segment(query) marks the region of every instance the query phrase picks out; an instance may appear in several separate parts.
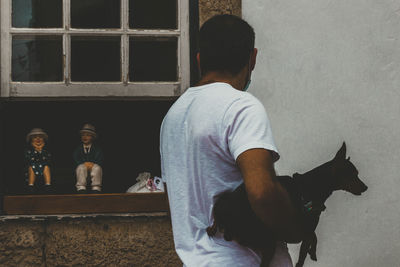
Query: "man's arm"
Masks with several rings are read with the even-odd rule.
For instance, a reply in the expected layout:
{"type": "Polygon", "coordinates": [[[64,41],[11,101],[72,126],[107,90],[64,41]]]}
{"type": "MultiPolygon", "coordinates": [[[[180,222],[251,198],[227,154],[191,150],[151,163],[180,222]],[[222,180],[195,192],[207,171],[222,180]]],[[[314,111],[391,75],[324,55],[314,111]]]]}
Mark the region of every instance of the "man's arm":
{"type": "Polygon", "coordinates": [[[236,161],[243,177],[249,201],[252,208],[255,213],[264,223],[268,227],[273,230],[279,240],[283,240],[292,243],[297,243],[301,241],[302,237],[302,227],[298,218],[296,218],[295,211],[291,203],[288,193],[275,178],[272,155],[269,150],[261,149],[251,149],[244,152],[239,155],[236,161]]]}

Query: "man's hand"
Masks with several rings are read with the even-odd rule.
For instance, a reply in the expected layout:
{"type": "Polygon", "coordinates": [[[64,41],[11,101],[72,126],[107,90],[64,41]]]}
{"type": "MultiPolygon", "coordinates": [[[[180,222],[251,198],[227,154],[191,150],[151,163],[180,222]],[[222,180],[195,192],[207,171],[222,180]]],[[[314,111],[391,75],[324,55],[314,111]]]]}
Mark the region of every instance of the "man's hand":
{"type": "Polygon", "coordinates": [[[90,162],[84,162],[84,164],[88,171],[91,171],[94,165],[94,163],[90,162]]]}
{"type": "Polygon", "coordinates": [[[268,227],[273,230],[279,240],[281,240],[292,243],[297,243],[301,241],[303,233],[301,232],[302,226],[299,219],[295,217],[295,212],[287,192],[276,179],[273,165],[273,161],[271,152],[265,149],[251,149],[244,152],[238,156],[237,161],[238,166],[241,171],[244,181],[249,201],[252,208],[256,214],[264,223],[268,227]]]}

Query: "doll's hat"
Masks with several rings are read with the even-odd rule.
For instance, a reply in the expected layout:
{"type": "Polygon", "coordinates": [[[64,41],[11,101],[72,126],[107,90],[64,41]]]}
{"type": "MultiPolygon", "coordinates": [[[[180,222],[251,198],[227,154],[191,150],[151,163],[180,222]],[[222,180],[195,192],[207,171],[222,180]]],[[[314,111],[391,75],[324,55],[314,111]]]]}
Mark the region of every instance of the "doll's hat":
{"type": "Polygon", "coordinates": [[[80,134],[87,133],[91,134],[94,138],[95,137],[97,136],[95,127],[93,125],[89,124],[85,124],[80,131],[80,134]]]}
{"type": "Polygon", "coordinates": [[[31,139],[31,137],[35,135],[39,135],[43,136],[43,137],[47,142],[48,137],[47,133],[42,130],[44,129],[38,128],[34,128],[27,134],[26,139],[27,143],[29,143],[31,139]]]}

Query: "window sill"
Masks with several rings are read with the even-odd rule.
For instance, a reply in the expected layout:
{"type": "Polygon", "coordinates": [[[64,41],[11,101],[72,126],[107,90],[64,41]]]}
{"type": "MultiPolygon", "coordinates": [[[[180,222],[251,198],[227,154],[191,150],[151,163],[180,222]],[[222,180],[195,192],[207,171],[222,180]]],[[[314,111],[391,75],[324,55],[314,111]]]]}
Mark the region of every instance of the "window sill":
{"type": "Polygon", "coordinates": [[[79,194],[57,195],[30,195],[4,196],[3,211],[5,215],[40,215],[83,214],[128,213],[159,212],[164,212],[168,211],[168,207],[167,198],[165,193],[116,193],[112,194],[79,194]]]}

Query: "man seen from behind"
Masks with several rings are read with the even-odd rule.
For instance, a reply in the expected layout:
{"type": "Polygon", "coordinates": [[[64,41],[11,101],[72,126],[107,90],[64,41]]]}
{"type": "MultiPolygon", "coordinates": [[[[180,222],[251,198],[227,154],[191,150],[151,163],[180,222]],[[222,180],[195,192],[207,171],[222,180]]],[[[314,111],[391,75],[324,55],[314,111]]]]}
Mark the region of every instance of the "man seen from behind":
{"type": "MultiPolygon", "coordinates": [[[[201,74],[200,82],[194,87],[187,89],[172,106],[163,120],[160,136],[160,145],[162,176],[167,185],[174,239],[176,251],[185,266],[192,267],[210,266],[221,267],[227,266],[232,267],[240,266],[249,267],[261,265],[260,255],[248,248],[241,246],[234,241],[225,241],[221,233],[211,239],[207,234],[205,229],[213,223],[212,212],[213,204],[220,193],[233,190],[244,181],[250,203],[257,216],[280,237],[284,240],[296,236],[299,232],[295,222],[294,211],[286,191],[275,181],[274,162],[280,158],[275,146],[268,117],[262,103],[246,91],[256,62],[257,50],[254,46],[255,34],[251,26],[240,18],[230,15],[218,15],[205,22],[200,31],[199,51],[197,58],[201,74]]],[[[271,266],[290,267],[292,263],[285,244],[280,242],[277,247],[271,266]]]]}

